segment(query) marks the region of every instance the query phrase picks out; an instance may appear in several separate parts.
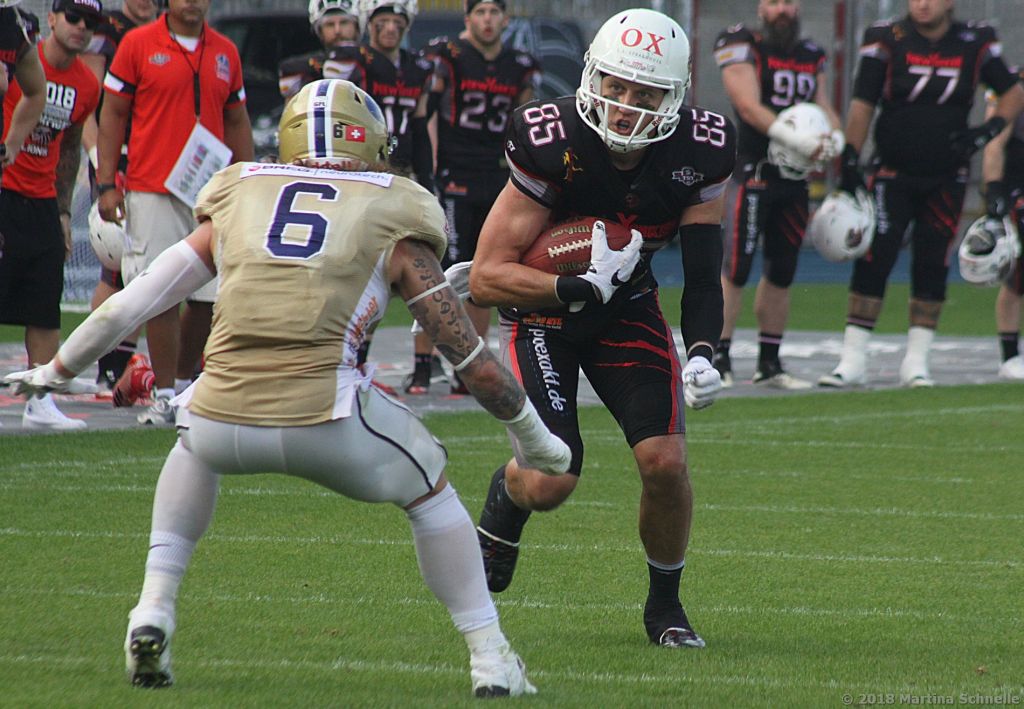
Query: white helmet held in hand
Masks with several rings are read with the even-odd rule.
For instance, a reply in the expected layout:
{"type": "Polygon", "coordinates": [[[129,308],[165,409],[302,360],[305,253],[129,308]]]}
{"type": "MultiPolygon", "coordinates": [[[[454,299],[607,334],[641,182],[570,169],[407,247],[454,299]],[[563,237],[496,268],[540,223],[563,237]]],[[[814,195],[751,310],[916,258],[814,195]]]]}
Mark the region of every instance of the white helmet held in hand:
{"type": "Polygon", "coordinates": [[[115,271],[120,271],[122,257],[126,247],[127,235],[123,228],[116,223],[103,220],[99,215],[98,202],[94,202],[89,212],[88,217],[90,243],[100,262],[105,268],[115,271]]]}
{"type": "Polygon", "coordinates": [[[811,218],[806,231],[806,236],[819,253],[828,261],[837,262],[857,259],[864,255],[870,247],[876,226],[874,204],[869,194],[859,189],[855,197],[844,191],[836,191],[829,194],[811,218]]]}
{"type": "Polygon", "coordinates": [[[958,251],[960,273],[965,280],[976,285],[989,286],[996,285],[1004,280],[1012,273],[1016,260],[1020,257],[1021,247],[1017,231],[1012,220],[1007,217],[1001,220],[983,216],[971,224],[967,230],[958,251]]]}
{"type": "Polygon", "coordinates": [[[648,9],[632,9],[620,12],[605,22],[598,31],[584,58],[585,64],[577,93],[577,110],[584,123],[597,132],[612,151],[623,153],[633,151],[668,137],[673,133],[679,121],[679,111],[690,83],[690,44],[680,25],[664,14],[648,9]],[[665,94],[659,107],[646,109],[629,106],[624,107],[643,114],[630,136],[611,131],[608,120],[608,105],[622,105],[601,96],[601,81],[604,74],[664,90],[665,94]]]}
{"type": "MultiPolygon", "coordinates": [[[[794,133],[808,137],[829,136],[833,130],[824,109],[813,103],[799,103],[785,109],[778,114],[777,121],[786,126],[794,133]]],[[[768,162],[777,167],[783,178],[794,180],[803,180],[812,172],[822,168],[822,163],[812,159],[784,141],[772,138],[768,147],[768,162]]]]}

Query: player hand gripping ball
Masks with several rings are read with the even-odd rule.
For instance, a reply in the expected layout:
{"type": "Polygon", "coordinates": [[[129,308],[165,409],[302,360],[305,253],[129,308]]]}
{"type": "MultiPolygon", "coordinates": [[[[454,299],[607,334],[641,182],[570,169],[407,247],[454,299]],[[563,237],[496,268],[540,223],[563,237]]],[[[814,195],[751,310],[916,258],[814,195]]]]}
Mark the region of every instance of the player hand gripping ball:
{"type": "Polygon", "coordinates": [[[694,409],[701,409],[711,405],[722,388],[721,375],[704,356],[696,356],[689,359],[683,370],[682,375],[684,386],[684,397],[687,404],[694,409]]]}
{"type": "Polygon", "coordinates": [[[588,271],[580,276],[592,284],[600,296],[602,303],[608,303],[618,287],[628,282],[640,258],[640,250],[643,240],[641,233],[635,229],[631,231],[631,241],[620,250],[609,249],[605,224],[601,221],[596,221],[593,226],[591,238],[591,263],[588,271]]]}

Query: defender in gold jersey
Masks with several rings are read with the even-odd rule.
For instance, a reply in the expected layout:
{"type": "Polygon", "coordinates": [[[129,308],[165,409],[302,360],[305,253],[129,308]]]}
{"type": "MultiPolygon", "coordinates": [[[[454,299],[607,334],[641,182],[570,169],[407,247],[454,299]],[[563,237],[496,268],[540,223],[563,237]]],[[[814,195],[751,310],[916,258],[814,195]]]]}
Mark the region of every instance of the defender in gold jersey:
{"type": "Polygon", "coordinates": [[[279,472],[300,476],[351,498],[400,505],[410,519],[421,572],[429,588],[446,606],[469,646],[472,687],[476,697],[536,692],[526,677],[524,665],[503,636],[486,584],[472,521],[444,474],[447,452],[412,412],[371,385],[371,371],[356,366],[357,349],[382,316],[392,294],[399,295],[484,408],[507,425],[523,463],[557,475],[568,469],[570,449],[544,427],[517,381],[484,345],[438,263],[447,243],[445,221],[437,200],[418,184],[383,170],[390,140],[379,108],[368,95],[347,81],[317,81],[302,89],[285,108],[280,128],[282,165],[238,163],[217,174],[201,192],[195,212],[201,226],[96,311],[73,333],[50,364],[6,377],[16,392],[81,391],[88,385],[73,378],[139,323],[177,303],[219,273],[220,289],[202,377],[177,399],[179,437],[164,466],[157,485],[145,579],[138,604],[131,613],[125,646],[128,675],[135,686],[157,687],[171,684],[170,643],[175,626],[175,598],[194,548],[211,520],[221,474],[279,472]]]}

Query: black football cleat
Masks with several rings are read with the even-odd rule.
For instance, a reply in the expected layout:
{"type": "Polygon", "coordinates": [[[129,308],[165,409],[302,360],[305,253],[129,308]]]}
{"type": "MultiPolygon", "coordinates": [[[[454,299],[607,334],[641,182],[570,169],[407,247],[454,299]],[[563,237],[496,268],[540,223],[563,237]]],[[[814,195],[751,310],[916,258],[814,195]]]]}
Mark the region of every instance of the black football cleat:
{"type": "Polygon", "coordinates": [[[692,628],[684,610],[678,602],[673,606],[659,608],[648,601],[644,613],[644,625],[651,643],[662,647],[677,648],[705,648],[705,642],[692,628]]]}
{"type": "Polygon", "coordinates": [[[518,557],[519,543],[512,543],[490,534],[478,525],[477,530],[488,587],[492,593],[499,593],[503,591],[510,585],[515,569],[518,557]]]}

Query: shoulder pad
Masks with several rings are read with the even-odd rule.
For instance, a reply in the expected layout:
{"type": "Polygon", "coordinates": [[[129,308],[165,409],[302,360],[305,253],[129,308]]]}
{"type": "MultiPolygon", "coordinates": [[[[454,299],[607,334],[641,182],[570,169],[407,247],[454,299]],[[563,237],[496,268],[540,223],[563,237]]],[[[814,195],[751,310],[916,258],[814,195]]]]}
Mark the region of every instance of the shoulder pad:
{"type": "Polygon", "coordinates": [[[718,48],[735,43],[753,43],[755,40],[755,36],[747,27],[742,24],[736,24],[727,28],[718,35],[714,47],[718,48]]]}

